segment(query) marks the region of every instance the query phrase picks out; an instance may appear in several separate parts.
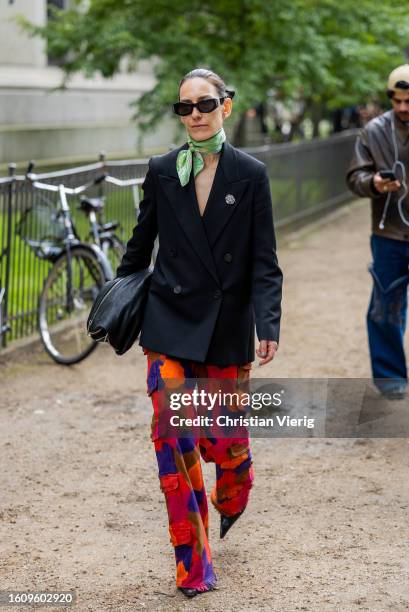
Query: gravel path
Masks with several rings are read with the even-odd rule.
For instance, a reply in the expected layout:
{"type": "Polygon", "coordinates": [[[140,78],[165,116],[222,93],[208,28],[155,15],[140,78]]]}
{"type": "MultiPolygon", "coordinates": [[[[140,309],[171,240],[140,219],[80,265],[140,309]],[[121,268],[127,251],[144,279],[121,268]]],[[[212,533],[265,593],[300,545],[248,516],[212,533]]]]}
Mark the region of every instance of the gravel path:
{"type": "MultiPolygon", "coordinates": [[[[211,508],[211,541],[214,563],[219,579],[218,590],[187,601],[174,587],[174,557],[169,541],[164,500],[158,484],[156,462],[149,437],[151,406],[145,392],[145,359],[139,347],[118,359],[107,346],[101,347],[84,363],[69,369],[56,366],[35,346],[0,356],[1,395],[0,400],[0,589],[76,590],[78,610],[106,611],[163,610],[306,611],[409,610],[408,509],[409,440],[405,439],[253,439],[256,481],[247,511],[223,541],[218,540],[218,518],[211,508]]],[[[285,276],[282,337],[276,361],[262,368],[253,364],[253,377],[368,377],[370,373],[364,321],[371,281],[365,267],[369,261],[369,207],[364,200],[336,212],[325,223],[300,232],[280,247],[279,257],[285,276]]],[[[203,466],[209,490],[214,476],[213,465],[203,466]]]]}

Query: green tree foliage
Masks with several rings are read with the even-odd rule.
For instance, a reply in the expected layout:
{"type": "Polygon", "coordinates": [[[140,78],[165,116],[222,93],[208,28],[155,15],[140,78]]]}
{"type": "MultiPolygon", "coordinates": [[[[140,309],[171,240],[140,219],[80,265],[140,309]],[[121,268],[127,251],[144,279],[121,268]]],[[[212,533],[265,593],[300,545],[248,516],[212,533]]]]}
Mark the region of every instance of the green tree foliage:
{"type": "Polygon", "coordinates": [[[177,98],[177,85],[182,75],[194,67],[205,66],[217,71],[238,93],[234,103],[241,111],[266,98],[267,92],[273,90],[284,100],[303,99],[307,110],[317,106],[328,109],[359,103],[385,90],[386,77],[390,70],[406,60],[403,52],[409,32],[409,15],[403,3],[392,0],[292,0],[177,0],[76,0],[70,11],[54,11],[54,18],[44,27],[36,27],[20,17],[20,23],[34,35],[42,36],[47,42],[49,51],[62,62],[66,80],[79,69],[89,76],[98,71],[108,78],[120,70],[125,59],[131,71],[142,58],[154,60],[155,86],[136,102],[136,119],[147,128],[151,128],[177,98]]]}

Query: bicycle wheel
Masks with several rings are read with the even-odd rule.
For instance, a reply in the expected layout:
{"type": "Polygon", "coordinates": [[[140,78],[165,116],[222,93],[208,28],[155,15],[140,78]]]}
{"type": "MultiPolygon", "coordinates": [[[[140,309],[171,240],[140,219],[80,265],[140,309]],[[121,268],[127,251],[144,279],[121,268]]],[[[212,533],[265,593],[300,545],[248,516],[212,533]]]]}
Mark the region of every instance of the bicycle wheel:
{"type": "Polygon", "coordinates": [[[108,259],[111,265],[114,275],[121,261],[126,249],[124,243],[115,235],[105,238],[101,239],[101,248],[104,253],[108,259]]]}
{"type": "Polygon", "coordinates": [[[47,352],[57,363],[68,365],[80,362],[96,348],[97,344],[87,334],[86,323],[92,304],[106,279],[102,268],[95,255],[85,247],[75,246],[70,249],[70,259],[66,251],[57,259],[45,281],[39,302],[38,321],[41,340],[47,352]]]}

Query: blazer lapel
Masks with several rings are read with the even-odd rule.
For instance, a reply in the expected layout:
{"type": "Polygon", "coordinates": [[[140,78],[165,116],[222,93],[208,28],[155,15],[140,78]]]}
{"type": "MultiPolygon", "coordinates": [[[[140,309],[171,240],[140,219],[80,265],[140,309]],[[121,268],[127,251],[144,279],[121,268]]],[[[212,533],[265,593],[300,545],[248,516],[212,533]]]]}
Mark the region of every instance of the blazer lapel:
{"type": "Polygon", "coordinates": [[[203,221],[211,250],[225,228],[237,208],[244,193],[249,183],[248,179],[240,180],[238,170],[238,164],[234,148],[228,142],[224,142],[214,181],[204,213],[203,221]]]}
{"type": "Polygon", "coordinates": [[[193,174],[192,172],[188,185],[182,187],[178,177],[159,174],[159,179],[175,215],[187,238],[190,242],[193,248],[209,272],[218,283],[220,282],[218,276],[216,268],[207,238],[205,230],[200,214],[197,203],[193,174]]]}
{"type": "MultiPolygon", "coordinates": [[[[201,219],[192,171],[189,182],[185,187],[181,186],[175,167],[169,175],[158,175],[162,187],[184,233],[199,257],[218,284],[220,281],[212,253],[213,246],[234,213],[249,183],[248,178],[240,181],[235,151],[233,147],[226,141],[223,146],[214,180],[204,214],[201,219]]],[[[187,145],[181,148],[187,148],[187,145]]]]}

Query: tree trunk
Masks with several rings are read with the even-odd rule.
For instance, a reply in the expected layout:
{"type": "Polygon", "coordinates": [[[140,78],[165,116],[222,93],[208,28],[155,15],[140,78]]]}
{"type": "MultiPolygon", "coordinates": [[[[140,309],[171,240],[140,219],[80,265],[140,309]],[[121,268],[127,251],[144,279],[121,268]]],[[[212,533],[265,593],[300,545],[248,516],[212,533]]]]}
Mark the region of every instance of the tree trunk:
{"type": "Polygon", "coordinates": [[[246,136],[246,110],[240,115],[239,119],[234,128],[233,137],[233,146],[238,147],[244,147],[246,143],[245,144],[246,136]]]}
{"type": "Polygon", "coordinates": [[[323,112],[324,108],[322,103],[312,103],[311,108],[311,118],[313,125],[313,138],[317,138],[320,136],[319,129],[319,124],[323,117],[323,112]]]}

